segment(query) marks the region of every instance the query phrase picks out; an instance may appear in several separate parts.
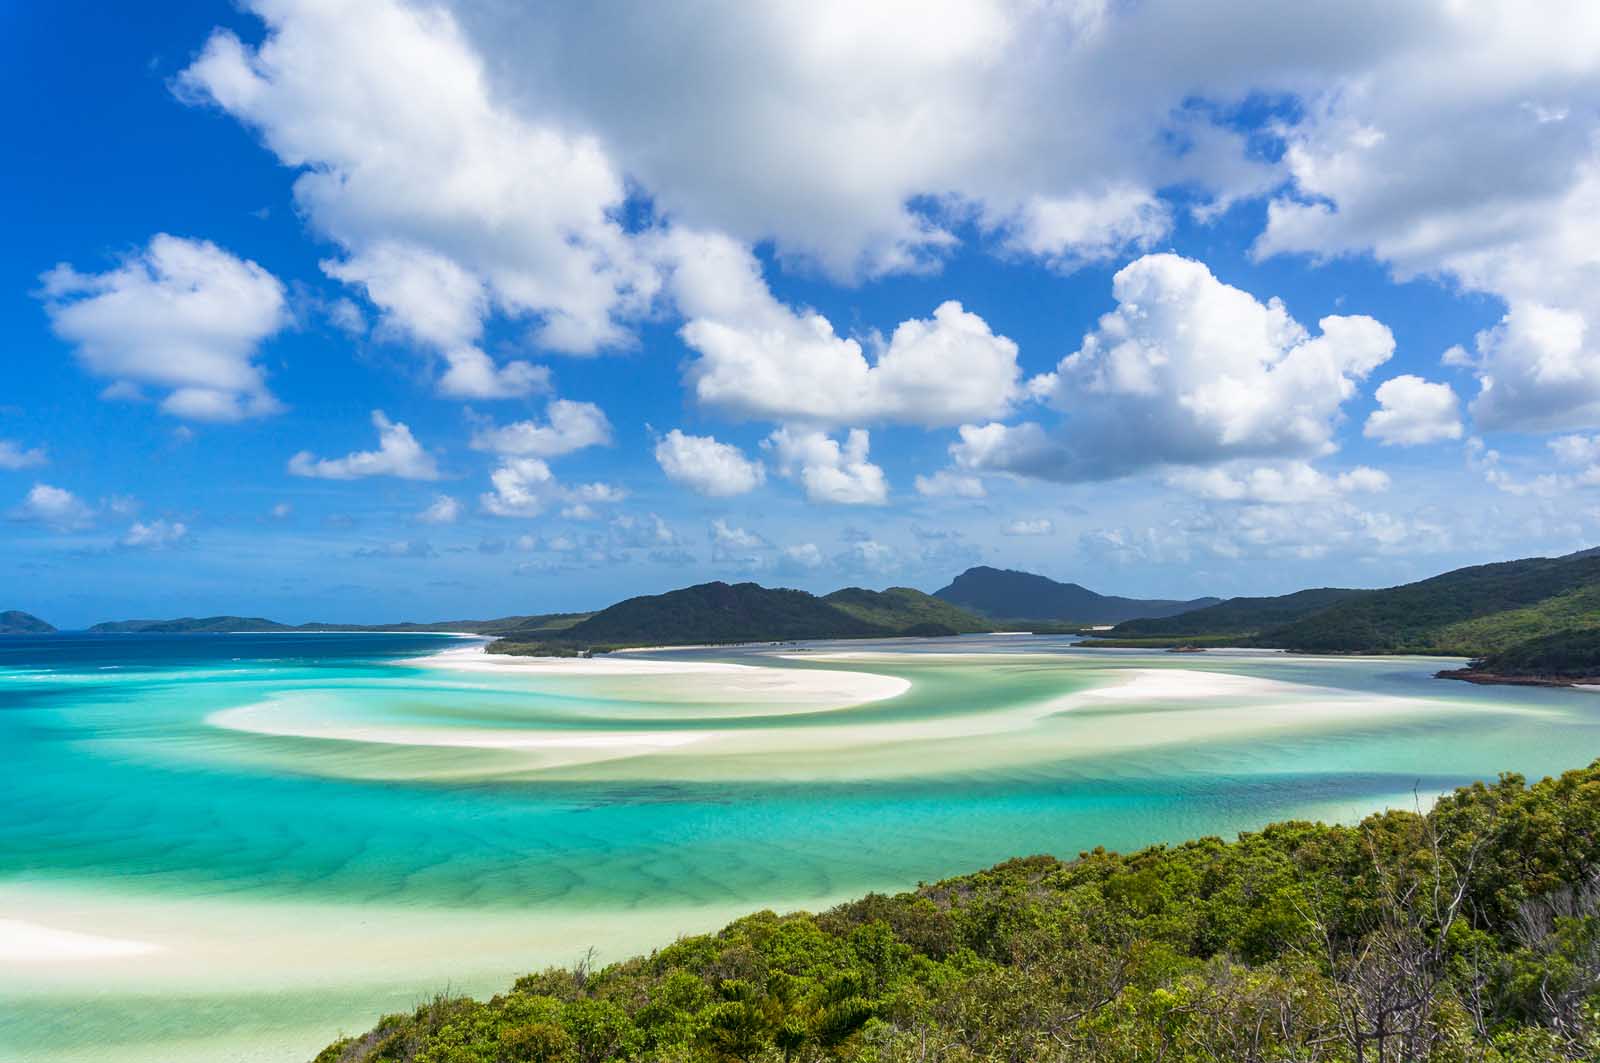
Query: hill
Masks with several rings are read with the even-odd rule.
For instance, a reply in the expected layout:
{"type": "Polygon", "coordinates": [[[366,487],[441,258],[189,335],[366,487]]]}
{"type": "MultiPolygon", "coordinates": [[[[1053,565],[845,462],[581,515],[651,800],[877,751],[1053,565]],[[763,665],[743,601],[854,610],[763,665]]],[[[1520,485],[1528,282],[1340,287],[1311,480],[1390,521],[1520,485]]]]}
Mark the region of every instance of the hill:
{"type": "MultiPolygon", "coordinates": [[[[1600,551],[1590,550],[1555,558],[1535,558],[1463,568],[1409,584],[1378,590],[1316,589],[1273,598],[1240,598],[1171,618],[1125,622],[1089,645],[1250,645],[1306,652],[1415,653],[1481,658],[1521,669],[1541,654],[1582,644],[1585,632],[1600,630],[1600,551]]],[[[1487,664],[1473,674],[1481,680],[1491,669],[1487,664]]]]}
{"type": "Polygon", "coordinates": [[[880,592],[850,586],[822,597],[824,602],[861,620],[885,630],[903,634],[942,635],[993,631],[993,624],[964,609],[912,588],[892,587],[880,592]]]}
{"type": "Polygon", "coordinates": [[[948,634],[989,629],[983,620],[910,588],[895,588],[880,593],[852,587],[822,598],[800,590],[766,588],[751,582],[732,585],[720,581],[622,601],[552,636],[552,641],[591,647],[716,644],[807,639],[879,637],[909,634],[948,634]]]}
{"type": "Polygon", "coordinates": [[[1364,594],[1266,631],[1261,641],[1266,645],[1311,652],[1410,652],[1479,657],[1508,647],[1515,642],[1577,626],[1600,624],[1593,590],[1600,585],[1600,556],[1588,552],[1556,558],[1535,558],[1464,568],[1410,584],[1364,594]]]}
{"type": "Polygon", "coordinates": [[[1218,604],[1168,617],[1131,620],[1118,624],[1110,634],[1113,638],[1129,637],[1215,635],[1234,634],[1255,635],[1265,630],[1296,620],[1354,597],[1371,592],[1330,588],[1305,590],[1277,597],[1239,597],[1229,599],[1218,604]]]}
{"type": "Polygon", "coordinates": [[[202,618],[187,617],[167,620],[129,620],[97,623],[87,630],[92,633],[223,633],[270,631],[291,631],[291,627],[267,619],[232,616],[214,616],[202,618]]]}
{"type": "Polygon", "coordinates": [[[0,634],[49,634],[57,630],[53,625],[31,614],[16,610],[0,611],[0,634]]]}
{"type": "Polygon", "coordinates": [[[1037,574],[981,566],[967,569],[947,586],[935,592],[934,596],[968,610],[996,618],[1041,619],[1065,620],[1083,624],[1110,624],[1141,617],[1164,617],[1216,604],[1220,599],[1204,598],[1185,601],[1136,599],[1102,595],[1074,583],[1061,583],[1037,574]]]}
{"type": "Polygon", "coordinates": [[[389,1063],[516,1060],[711,1063],[898,1061],[1097,1063],[1101,1061],[1388,1061],[1552,1063],[1600,1058],[1600,889],[1600,769],[1600,764],[1529,786],[1516,774],[1453,792],[1424,816],[1404,810],[1376,814],[1351,827],[1302,822],[1279,823],[1229,842],[1214,837],[1122,855],[1097,849],[1069,861],[1033,856],[893,896],[870,895],[818,915],[755,913],[711,934],[681,938],[649,954],[596,969],[586,963],[527,976],[485,1003],[447,994],[327,1047],[314,1063],[389,1063]]]}

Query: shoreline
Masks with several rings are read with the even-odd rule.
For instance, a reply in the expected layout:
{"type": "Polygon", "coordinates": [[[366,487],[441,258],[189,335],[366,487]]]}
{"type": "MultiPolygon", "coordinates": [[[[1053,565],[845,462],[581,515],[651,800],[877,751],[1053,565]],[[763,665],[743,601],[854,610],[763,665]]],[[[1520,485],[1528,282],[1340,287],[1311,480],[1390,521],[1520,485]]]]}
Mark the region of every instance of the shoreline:
{"type": "Polygon", "coordinates": [[[1512,675],[1477,670],[1470,668],[1436,671],[1434,678],[1455,680],[1481,685],[1528,686],[1600,691],[1600,676],[1568,677],[1562,676],[1512,675]]]}

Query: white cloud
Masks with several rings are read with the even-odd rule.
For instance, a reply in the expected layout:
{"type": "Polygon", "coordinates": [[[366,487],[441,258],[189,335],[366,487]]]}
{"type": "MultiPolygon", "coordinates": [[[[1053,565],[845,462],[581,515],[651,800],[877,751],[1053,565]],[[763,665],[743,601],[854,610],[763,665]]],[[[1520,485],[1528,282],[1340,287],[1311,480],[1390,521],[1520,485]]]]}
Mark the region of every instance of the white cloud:
{"type": "Polygon", "coordinates": [[[771,547],[762,537],[745,529],[732,526],[723,518],[716,518],[711,523],[711,535],[713,544],[717,547],[734,550],[765,549],[771,547]]]}
{"type": "Polygon", "coordinates": [[[294,455],[288,463],[288,471],[295,476],[344,480],[372,476],[388,476],[416,480],[434,480],[441,477],[435,459],[416,441],[407,425],[390,421],[382,411],[373,411],[372,421],[379,433],[379,449],[375,451],[355,452],[338,459],[316,459],[310,452],[302,451],[294,455]]]}
{"type": "Polygon", "coordinates": [[[270,516],[276,520],[284,520],[293,514],[293,508],[291,504],[287,502],[279,502],[272,507],[270,511],[270,516]]]}
{"type": "Polygon", "coordinates": [[[593,519],[599,515],[594,506],[619,503],[626,498],[626,492],[617,486],[602,482],[595,482],[568,487],[559,482],[543,459],[530,457],[507,457],[490,475],[492,490],[480,496],[480,504],[486,512],[503,517],[530,517],[539,515],[552,505],[564,504],[563,515],[571,519],[593,519]]]}
{"type": "Polygon", "coordinates": [[[1364,55],[1360,64],[1305,87],[1304,117],[1285,128],[1291,189],[1273,201],[1258,253],[1304,252],[1318,257],[1370,252],[1402,278],[1433,274],[1505,300],[1506,314],[1501,324],[1478,335],[1472,364],[1481,387],[1470,408],[1478,428],[1537,431],[1600,425],[1600,353],[1592,326],[1600,312],[1594,249],[1600,234],[1600,9],[1579,1],[1539,9],[1503,2],[1402,4],[1409,27],[1364,55]]]}
{"type": "Polygon", "coordinates": [[[13,441],[0,439],[0,469],[11,470],[18,470],[46,464],[48,459],[43,448],[31,448],[25,449],[19,444],[13,441]]]}
{"type": "Polygon", "coordinates": [[[999,244],[1068,264],[1120,255],[1163,235],[1171,223],[1152,190],[1182,184],[1206,200],[1261,187],[1272,168],[1246,159],[1243,138],[1187,104],[1196,96],[1241,94],[1255,74],[1334,64],[1366,40],[1372,16],[1205,10],[1172,1],[1120,6],[1093,0],[1043,4],[990,0],[857,3],[827,0],[821,3],[720,4],[707,13],[648,2],[604,10],[578,5],[457,4],[463,23],[528,108],[598,132],[619,169],[638,181],[663,213],[691,227],[724,231],[747,245],[773,240],[780,258],[816,262],[836,278],[929,267],[953,245],[960,223],[972,219],[999,244]]]}
{"type": "Polygon", "coordinates": [[[48,484],[38,483],[33,486],[22,502],[12,508],[8,514],[10,520],[45,524],[58,530],[75,530],[93,524],[94,515],[92,509],[69,491],[48,484]]]}
{"type": "Polygon", "coordinates": [[[1381,407],[1369,416],[1364,428],[1364,435],[1387,445],[1416,445],[1448,439],[1460,439],[1463,432],[1456,395],[1448,384],[1430,382],[1408,373],[1391,379],[1378,386],[1375,395],[1381,407]]]}
{"type": "Polygon", "coordinates": [[[261,343],[289,323],[284,285],[256,263],[233,256],[212,243],[157,234],[144,251],[127,257],[118,267],[99,274],[84,274],[63,263],[43,275],[40,294],[56,335],[74,345],[79,361],[90,373],[113,380],[106,397],[137,396],[144,385],[166,391],[161,408],[171,415],[193,420],[232,421],[275,413],[282,407],[267,389],[264,375],[255,360],[261,343]]]}
{"type": "Polygon", "coordinates": [[[663,243],[674,267],[670,286],[687,321],[680,333],[698,357],[689,364],[686,378],[699,403],[734,417],[831,423],[896,422],[935,426],[1006,414],[1018,392],[1017,344],[993,333],[983,319],[951,300],[936,307],[932,318],[904,320],[887,340],[871,337],[872,358],[859,340],[837,335],[828,319],[812,311],[799,312],[774,299],[761,274],[760,264],[748,250],[725,237],[677,231],[663,243]]]}
{"type": "Polygon", "coordinates": [[[784,548],[783,554],[785,561],[797,567],[804,569],[814,569],[820,567],[824,561],[823,554],[816,544],[808,542],[784,548]]]}
{"type": "Polygon", "coordinates": [[[710,436],[690,436],[674,428],[659,440],[654,450],[656,460],[669,479],[687,486],[701,494],[712,497],[728,497],[746,493],[761,485],[765,479],[765,468],[762,463],[747,458],[738,447],[720,442],[710,436]]]}
{"type": "Polygon", "coordinates": [[[809,500],[839,504],[883,504],[887,499],[888,486],[881,468],[868,461],[870,434],[862,429],[850,429],[843,445],[819,431],[781,426],[762,445],[771,448],[778,474],[800,481],[809,500]]]}
{"type": "Polygon", "coordinates": [[[486,428],[475,433],[471,442],[473,448],[505,455],[551,458],[591,446],[608,445],[611,441],[611,426],[604,412],[597,406],[591,403],[557,399],[548,404],[544,425],[528,420],[497,427],[486,428]]]}
{"type": "Polygon", "coordinates": [[[132,549],[165,549],[189,541],[189,528],[183,523],[158,519],[148,522],[134,522],[119,541],[121,546],[132,549]]]}
{"type": "Polygon", "coordinates": [[[982,482],[978,477],[962,474],[953,470],[945,469],[936,472],[930,476],[917,475],[914,480],[914,485],[919,494],[930,497],[951,496],[973,499],[986,497],[986,491],[982,482]]]}
{"type": "Polygon", "coordinates": [[[1003,529],[1003,534],[1010,536],[1041,536],[1053,534],[1054,530],[1054,523],[1049,518],[1037,518],[1035,519],[1020,519],[1009,522],[1003,529]]]}
{"type": "Polygon", "coordinates": [[[430,505],[416,516],[419,521],[430,524],[450,524],[456,522],[461,512],[461,506],[458,500],[448,495],[438,494],[430,505]]]}
{"type": "Polygon", "coordinates": [[[294,198],[312,226],[341,246],[342,255],[324,265],[329,275],[363,289],[382,314],[382,323],[437,351],[448,365],[440,390],[479,398],[524,394],[542,384],[542,372],[522,361],[497,368],[479,346],[485,319],[492,311],[535,323],[537,344],[580,354],[629,340],[616,318],[644,310],[656,287],[655,271],[640,257],[613,214],[625,201],[624,179],[596,137],[561,121],[543,121],[521,114],[494,85],[493,73],[445,8],[382,0],[353,7],[310,0],[259,0],[251,6],[268,26],[264,41],[254,48],[220,28],[177,82],[180,97],[215,104],[251,127],[284,165],[298,171],[294,198]]]}
{"type": "Polygon", "coordinates": [[[1115,275],[1112,288],[1118,304],[1056,369],[1029,382],[1029,391],[1065,415],[1059,434],[1052,438],[1039,424],[963,426],[951,453],[961,469],[1010,472],[1066,481],[1115,478],[1154,465],[1203,465],[1245,457],[1284,458],[1328,453],[1343,402],[1355,394],[1357,382],[1392,355],[1395,340],[1385,326],[1366,316],[1325,316],[1315,337],[1293,319],[1277,298],[1264,303],[1244,291],[1221,282],[1201,263],[1168,253],[1137,258],[1115,275]]]}
{"type": "Polygon", "coordinates": [[[1329,476],[1303,462],[1286,462],[1275,465],[1240,468],[1179,469],[1171,472],[1167,478],[1169,484],[1199,497],[1211,500],[1276,504],[1293,504],[1326,500],[1353,493],[1374,493],[1387,491],[1391,480],[1385,472],[1366,466],[1359,466],[1334,476],[1329,476]]]}

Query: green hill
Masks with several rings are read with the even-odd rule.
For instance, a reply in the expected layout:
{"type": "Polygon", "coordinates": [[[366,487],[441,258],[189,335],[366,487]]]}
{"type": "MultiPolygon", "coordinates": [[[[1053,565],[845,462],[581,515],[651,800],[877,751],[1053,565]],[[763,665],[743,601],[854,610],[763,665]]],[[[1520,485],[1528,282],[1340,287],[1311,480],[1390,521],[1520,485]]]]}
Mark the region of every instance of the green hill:
{"type": "Polygon", "coordinates": [[[0,611],[0,634],[47,634],[57,631],[55,627],[34,615],[16,610],[0,611]]]}
{"type": "Polygon", "coordinates": [[[554,641],[587,647],[714,644],[807,639],[878,637],[911,634],[948,634],[989,629],[987,624],[979,618],[915,590],[899,587],[880,593],[852,587],[822,598],[800,590],[766,588],[757,584],[712,582],[656,595],[634,597],[618,603],[550,637],[554,641]]]}
{"type": "Polygon", "coordinates": [[[837,609],[884,630],[898,633],[935,635],[986,632],[993,629],[993,625],[972,613],[926,593],[907,587],[892,587],[880,592],[851,586],[825,595],[822,600],[837,609]]]}
{"type": "Polygon", "coordinates": [[[1556,558],[1534,558],[1465,568],[1406,585],[1358,596],[1263,633],[1262,644],[1312,652],[1413,652],[1478,657],[1505,647],[1517,639],[1553,633],[1565,627],[1600,623],[1594,595],[1581,593],[1600,586],[1600,556],[1589,553],[1556,558]]]}
{"type": "Polygon", "coordinates": [[[1600,552],[1591,550],[1555,558],[1532,558],[1460,569],[1410,584],[1379,590],[1318,589],[1272,598],[1241,598],[1171,618],[1130,621],[1119,625],[1103,640],[1090,641],[1089,645],[1232,644],[1279,648],[1305,652],[1415,653],[1495,659],[1506,666],[1562,646],[1576,646],[1582,632],[1600,628],[1600,552]],[[1496,656],[1541,638],[1553,641],[1527,646],[1522,656],[1496,656]]]}
{"type": "Polygon", "coordinates": [[[1371,592],[1331,588],[1305,590],[1277,597],[1241,597],[1229,599],[1218,604],[1168,617],[1131,620],[1117,625],[1110,634],[1112,638],[1129,637],[1241,634],[1253,636],[1263,631],[1301,618],[1344,601],[1371,592]]]}
{"type": "Polygon", "coordinates": [[[267,631],[289,631],[293,628],[267,619],[232,616],[215,616],[203,618],[188,617],[166,620],[130,620],[98,623],[87,629],[92,633],[225,633],[267,631]]]}
{"type": "Polygon", "coordinates": [[[495,1063],[521,1061],[637,1063],[1033,1063],[1219,1063],[1223,1061],[1556,1063],[1600,1058],[1600,769],[1600,764],[1528,786],[1515,774],[1446,795],[1426,815],[1392,810],[1351,826],[1282,822],[1231,841],[1209,838],[1122,855],[1098,849],[1068,861],[1037,855],[893,896],[870,895],[817,915],[763,912],[600,969],[586,963],[525,976],[486,1002],[445,994],[325,1048],[314,1063],[495,1063]]]}
{"type": "Polygon", "coordinates": [[[979,566],[966,570],[945,587],[935,592],[934,596],[967,610],[995,618],[1044,619],[1071,621],[1082,624],[1108,624],[1140,617],[1163,617],[1216,604],[1220,599],[1204,598],[1185,601],[1136,599],[1102,595],[1074,583],[1061,583],[1037,574],[979,566]]]}

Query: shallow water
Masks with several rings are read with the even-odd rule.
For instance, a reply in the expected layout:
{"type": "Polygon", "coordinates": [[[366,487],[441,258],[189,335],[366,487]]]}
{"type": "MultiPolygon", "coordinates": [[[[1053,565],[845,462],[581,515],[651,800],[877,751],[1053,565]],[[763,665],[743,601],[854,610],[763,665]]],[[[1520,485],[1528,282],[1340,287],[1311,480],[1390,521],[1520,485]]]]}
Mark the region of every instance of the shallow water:
{"type": "Polygon", "coordinates": [[[1600,753],[1600,698],[1592,693],[1437,682],[1435,659],[1304,659],[1264,653],[1167,654],[1073,649],[1065,639],[1008,637],[668,653],[595,672],[456,670],[413,662],[461,641],[418,635],[8,637],[0,652],[0,1060],[304,1060],[341,1029],[354,1031],[443,987],[492,992],[523,970],[573,959],[593,944],[609,960],[760,907],[817,907],[871,889],[898,889],[1034,851],[1060,854],[1233,832],[1288,817],[1350,820],[1379,807],[1425,802],[1442,789],[1509,769],[1535,775],[1583,765],[1600,753]]]}

